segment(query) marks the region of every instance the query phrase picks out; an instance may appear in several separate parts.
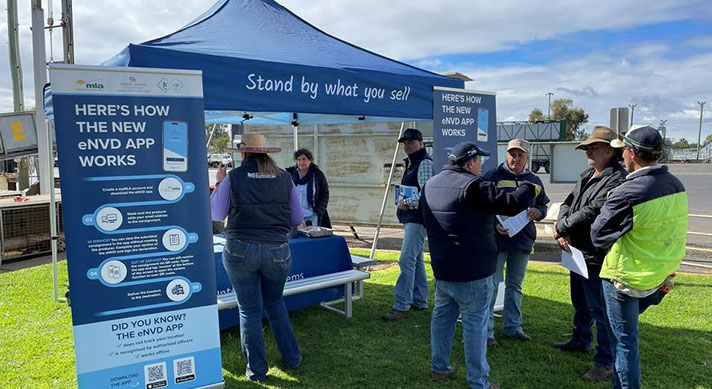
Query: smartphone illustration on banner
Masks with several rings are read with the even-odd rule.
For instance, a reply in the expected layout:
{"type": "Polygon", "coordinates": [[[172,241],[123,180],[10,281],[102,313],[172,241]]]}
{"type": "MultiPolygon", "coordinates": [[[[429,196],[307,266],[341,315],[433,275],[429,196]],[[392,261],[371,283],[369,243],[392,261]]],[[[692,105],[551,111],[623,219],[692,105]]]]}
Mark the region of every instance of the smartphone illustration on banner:
{"type": "Polygon", "coordinates": [[[477,140],[481,142],[488,142],[488,110],[480,108],[478,111],[478,121],[477,136],[477,140]]]}
{"type": "Polygon", "coordinates": [[[188,142],[187,123],[175,121],[166,121],[163,125],[163,170],[174,172],[186,172],[188,168],[188,142]]]}

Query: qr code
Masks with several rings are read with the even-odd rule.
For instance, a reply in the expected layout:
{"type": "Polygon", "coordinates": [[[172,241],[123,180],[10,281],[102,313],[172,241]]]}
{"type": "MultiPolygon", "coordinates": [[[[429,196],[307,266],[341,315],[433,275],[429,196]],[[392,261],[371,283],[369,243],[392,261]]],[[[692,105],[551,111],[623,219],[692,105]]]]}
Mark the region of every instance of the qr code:
{"type": "Polygon", "coordinates": [[[166,363],[164,362],[155,364],[149,365],[144,366],[145,381],[146,385],[146,389],[151,389],[163,387],[167,386],[166,367],[166,363]]]}
{"type": "Polygon", "coordinates": [[[194,357],[191,356],[186,358],[178,359],[174,360],[173,362],[175,381],[176,384],[178,384],[195,380],[194,357]]]}

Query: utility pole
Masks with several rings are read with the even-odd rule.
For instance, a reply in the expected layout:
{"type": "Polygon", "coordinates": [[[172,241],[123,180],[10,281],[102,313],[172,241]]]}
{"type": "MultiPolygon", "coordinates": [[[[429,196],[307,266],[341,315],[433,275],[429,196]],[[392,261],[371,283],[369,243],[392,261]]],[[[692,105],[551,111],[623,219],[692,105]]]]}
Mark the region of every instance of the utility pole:
{"type": "Polygon", "coordinates": [[[9,56],[13,95],[13,106],[15,112],[24,111],[24,106],[21,61],[19,49],[18,21],[17,4],[17,0],[7,0],[7,12],[9,43],[9,56]]]}
{"type": "Polygon", "coordinates": [[[554,94],[551,92],[549,92],[545,94],[548,95],[548,106],[547,119],[549,120],[551,119],[550,115],[551,107],[551,96],[554,94]]]}
{"type": "Polygon", "coordinates": [[[44,95],[44,86],[47,82],[44,22],[44,13],[41,0],[32,0],[31,4],[33,65],[35,108],[35,122],[37,130],[37,136],[39,163],[39,181],[41,194],[50,194],[49,180],[50,158],[51,154],[48,145],[49,134],[43,107],[44,95]]]}
{"type": "Polygon", "coordinates": [[[663,142],[663,146],[665,146],[666,133],[666,129],[665,125],[668,120],[660,120],[660,128],[662,128],[663,134],[662,132],[663,142]]]}
{"type": "Polygon", "coordinates": [[[63,29],[64,61],[65,64],[74,64],[74,52],[73,27],[72,0],[62,0],[62,12],[61,21],[63,29]]]}
{"type": "Polygon", "coordinates": [[[634,120],[634,113],[635,109],[637,106],[637,104],[631,104],[627,105],[631,108],[631,112],[630,127],[632,127],[634,123],[633,118],[634,120]]]}
{"type": "Polygon", "coordinates": [[[703,114],[703,110],[704,106],[706,103],[706,101],[699,101],[697,102],[700,106],[700,111],[699,128],[698,132],[697,153],[697,157],[696,159],[699,163],[700,153],[701,133],[702,128],[703,114]]]}

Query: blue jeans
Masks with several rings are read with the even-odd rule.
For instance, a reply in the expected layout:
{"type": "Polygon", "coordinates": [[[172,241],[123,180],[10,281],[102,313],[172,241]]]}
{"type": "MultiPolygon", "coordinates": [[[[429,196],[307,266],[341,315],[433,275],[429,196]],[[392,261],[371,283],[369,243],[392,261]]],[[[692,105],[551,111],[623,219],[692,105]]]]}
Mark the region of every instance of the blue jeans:
{"type": "Polygon", "coordinates": [[[498,254],[496,271],[492,278],[493,293],[490,304],[490,309],[488,327],[488,337],[494,338],[494,308],[498,287],[503,280],[505,263],[506,263],[505,293],[503,315],[503,331],[505,335],[513,336],[518,332],[522,332],[521,326],[523,321],[521,312],[522,294],[522,286],[528,262],[530,255],[530,251],[516,250],[502,251],[498,254]]]}
{"type": "Polygon", "coordinates": [[[423,254],[426,231],[425,227],[421,224],[415,223],[404,223],[404,232],[399,263],[400,269],[400,274],[395,287],[395,300],[393,308],[402,311],[410,311],[411,305],[421,308],[428,308],[428,287],[423,254]]]}
{"type": "Polygon", "coordinates": [[[228,239],[223,254],[223,264],[236,292],[239,310],[241,343],[243,353],[247,360],[247,376],[253,381],[265,381],[268,368],[262,325],[263,309],[268,318],[284,363],[290,368],[295,368],[300,364],[302,356],[290,322],[282,295],[286,278],[291,265],[291,255],[288,243],[275,245],[250,243],[235,239],[228,239]]]}
{"type": "Polygon", "coordinates": [[[432,353],[431,370],[438,373],[444,374],[449,372],[451,367],[449,362],[457,318],[461,315],[463,330],[464,348],[467,371],[467,380],[471,388],[489,388],[488,375],[490,369],[486,359],[487,348],[486,343],[487,335],[488,307],[493,294],[491,276],[486,278],[468,282],[449,282],[435,279],[435,305],[432,313],[431,324],[431,349],[432,353]]]}
{"type": "Polygon", "coordinates": [[[574,339],[580,341],[582,345],[588,346],[589,342],[585,344],[585,339],[592,339],[592,326],[595,321],[597,332],[597,345],[593,359],[594,365],[609,369],[613,368],[613,360],[608,319],[606,316],[606,309],[599,276],[602,265],[587,264],[589,278],[587,279],[575,273],[571,272],[572,288],[572,300],[574,292],[573,289],[576,284],[580,289],[577,293],[582,294],[585,299],[584,304],[578,303],[578,307],[574,305],[576,311],[574,317],[575,330],[574,331],[574,339]],[[585,334],[582,339],[577,339],[576,335],[585,334]],[[588,323],[582,320],[588,317],[588,323]],[[586,312],[579,312],[584,309],[586,312]]]}
{"type": "Polygon", "coordinates": [[[638,316],[644,312],[649,306],[659,304],[666,294],[660,290],[644,298],[638,298],[632,297],[618,291],[610,281],[603,279],[602,284],[603,294],[605,299],[608,319],[610,323],[611,343],[615,363],[612,384],[612,388],[637,389],[641,387],[641,369],[639,357],[638,328],[638,316]]]}

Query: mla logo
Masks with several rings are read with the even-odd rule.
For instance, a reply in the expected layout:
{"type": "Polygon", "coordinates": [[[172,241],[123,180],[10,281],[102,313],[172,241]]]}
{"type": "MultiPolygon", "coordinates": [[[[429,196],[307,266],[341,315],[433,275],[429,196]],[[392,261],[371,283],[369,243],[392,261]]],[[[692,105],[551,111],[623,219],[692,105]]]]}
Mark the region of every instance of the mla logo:
{"type": "Polygon", "coordinates": [[[82,85],[85,89],[89,89],[100,90],[104,89],[104,85],[97,80],[87,81],[80,79],[79,79],[75,82],[79,85],[82,85]]]}

